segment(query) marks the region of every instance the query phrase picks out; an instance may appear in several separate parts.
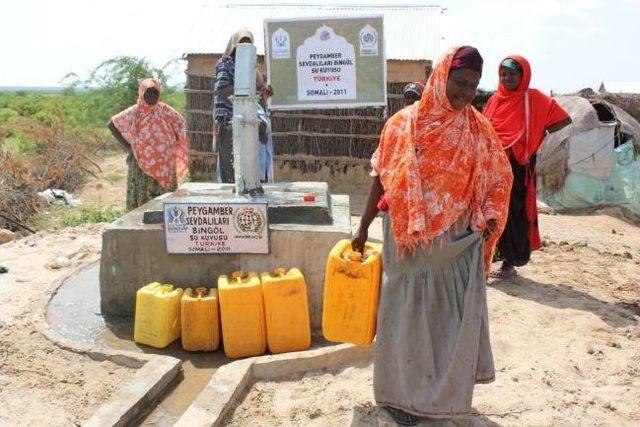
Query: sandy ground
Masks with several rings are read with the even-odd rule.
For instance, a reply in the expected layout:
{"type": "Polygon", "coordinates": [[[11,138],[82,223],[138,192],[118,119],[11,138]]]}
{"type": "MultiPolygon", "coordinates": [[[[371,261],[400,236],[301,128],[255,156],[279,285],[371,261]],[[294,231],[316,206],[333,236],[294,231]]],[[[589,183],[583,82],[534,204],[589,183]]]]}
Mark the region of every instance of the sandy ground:
{"type": "Polygon", "coordinates": [[[42,335],[34,323],[34,318],[45,310],[46,304],[57,283],[72,271],[99,259],[102,226],[94,225],[64,230],[54,233],[40,233],[0,246],[0,263],[9,268],[9,272],[0,276],[0,425],[61,426],[78,425],[89,417],[101,403],[105,402],[112,393],[122,382],[131,377],[134,371],[107,361],[97,362],[85,356],[61,349],[42,335]],[[50,269],[45,266],[54,261],[60,254],[70,258],[71,265],[58,269],[50,269]]]}
{"type": "MultiPolygon", "coordinates": [[[[59,282],[73,271],[97,261],[100,255],[102,225],[91,225],[53,232],[43,232],[0,246],[0,265],[7,266],[10,272],[0,275],[0,425],[60,426],[79,425],[127,379],[133,375],[134,371],[108,361],[98,362],[86,357],[60,348],[39,333],[34,318],[44,312],[49,297],[59,282]],[[70,265],[59,269],[47,268],[60,254],[70,259],[70,265]]],[[[123,154],[104,158],[97,179],[92,177],[77,195],[84,203],[110,205],[124,209],[126,173],[123,154]]]]}
{"type": "MultiPolygon", "coordinates": [[[[608,216],[560,216],[542,215],[540,219],[545,246],[515,280],[490,282],[488,293],[493,348],[498,378],[493,384],[477,387],[474,398],[475,415],[448,423],[432,423],[427,425],[585,425],[638,426],[640,419],[640,229],[608,216]]],[[[101,224],[33,235],[0,247],[0,264],[9,267],[9,273],[0,275],[0,425],[75,425],[86,419],[133,372],[109,362],[98,362],[59,348],[38,333],[33,323],[34,315],[43,310],[51,292],[60,280],[70,272],[99,259],[101,224]],[[72,265],[55,271],[44,266],[60,254],[68,256],[72,265]]],[[[363,365],[332,372],[310,373],[304,377],[255,384],[230,418],[229,423],[237,426],[252,425],[375,425],[377,413],[373,400],[371,365],[363,365]]],[[[99,182],[92,178],[77,196],[86,202],[124,205],[125,168],[123,154],[105,158],[99,182]]],[[[371,237],[380,237],[380,222],[376,221],[370,232],[371,237]]]]}
{"type": "MultiPolygon", "coordinates": [[[[477,386],[474,397],[474,415],[449,421],[427,421],[422,425],[453,426],[587,425],[638,426],[640,420],[640,230],[614,218],[603,216],[576,217],[542,215],[540,221],[546,246],[534,256],[531,263],[520,270],[520,276],[510,281],[493,281],[488,288],[490,323],[497,378],[493,384],[477,386]]],[[[367,426],[377,425],[377,416],[372,390],[372,369],[370,365],[347,368],[336,373],[316,372],[303,377],[255,384],[228,420],[231,425],[289,425],[312,426],[340,425],[367,426]]],[[[379,222],[369,235],[379,235],[379,222]]]]}

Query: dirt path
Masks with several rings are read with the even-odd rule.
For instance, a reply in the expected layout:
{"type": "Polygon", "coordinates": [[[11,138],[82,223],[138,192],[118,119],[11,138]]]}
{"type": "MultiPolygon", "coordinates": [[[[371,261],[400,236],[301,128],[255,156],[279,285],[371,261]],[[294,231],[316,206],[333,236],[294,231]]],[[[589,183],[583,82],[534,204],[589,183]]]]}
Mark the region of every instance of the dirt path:
{"type": "MultiPolygon", "coordinates": [[[[640,422],[640,325],[640,230],[614,218],[603,216],[578,217],[542,215],[540,219],[546,245],[527,267],[521,269],[520,276],[510,281],[497,281],[490,284],[488,290],[491,336],[498,378],[493,384],[476,387],[473,406],[477,414],[450,422],[434,421],[422,425],[453,426],[588,425],[637,426],[640,422]]],[[[311,373],[304,377],[255,384],[230,419],[231,425],[281,425],[318,426],[333,425],[376,426],[376,412],[372,390],[372,366],[348,368],[334,375],[324,372],[311,373]]],[[[380,235],[379,222],[370,235],[380,235]]]]}
{"type": "Polygon", "coordinates": [[[65,426],[78,425],[89,417],[98,406],[105,401],[118,386],[133,374],[132,370],[107,361],[97,362],[87,357],[59,348],[38,331],[34,319],[43,312],[51,293],[62,279],[71,272],[99,259],[102,225],[89,226],[62,230],[55,233],[42,233],[0,246],[0,262],[9,268],[9,272],[0,276],[0,425],[30,425],[65,426]],[[46,265],[53,262],[60,254],[69,257],[70,265],[59,269],[49,269],[46,265]]]}
{"type": "Polygon", "coordinates": [[[125,210],[127,169],[125,161],[126,153],[108,154],[99,161],[100,171],[96,171],[96,177],[90,176],[84,186],[74,195],[86,204],[97,206],[112,206],[121,210],[125,210]]]}

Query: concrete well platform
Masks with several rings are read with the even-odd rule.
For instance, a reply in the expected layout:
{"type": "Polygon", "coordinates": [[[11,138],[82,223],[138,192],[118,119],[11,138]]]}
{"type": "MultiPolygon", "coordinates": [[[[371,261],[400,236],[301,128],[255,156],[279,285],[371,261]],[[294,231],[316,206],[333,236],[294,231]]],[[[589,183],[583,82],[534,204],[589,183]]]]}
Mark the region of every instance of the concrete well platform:
{"type": "Polygon", "coordinates": [[[219,197],[223,199],[231,197],[231,186],[205,183],[191,183],[180,187],[176,193],[159,197],[137,209],[128,213],[107,228],[103,234],[100,280],[101,310],[102,314],[133,316],[135,308],[135,294],[140,287],[154,281],[181,286],[216,286],[218,276],[237,270],[263,272],[280,267],[287,268],[298,267],[303,273],[307,283],[312,328],[316,329],[321,327],[325,264],[328,253],[339,239],[351,238],[349,195],[329,195],[326,183],[282,183],[265,186],[269,221],[270,254],[169,254],[166,249],[165,234],[161,224],[153,220],[162,209],[162,200],[177,197],[219,197]],[[301,204],[302,196],[310,192],[317,197],[315,202],[301,204]]]}

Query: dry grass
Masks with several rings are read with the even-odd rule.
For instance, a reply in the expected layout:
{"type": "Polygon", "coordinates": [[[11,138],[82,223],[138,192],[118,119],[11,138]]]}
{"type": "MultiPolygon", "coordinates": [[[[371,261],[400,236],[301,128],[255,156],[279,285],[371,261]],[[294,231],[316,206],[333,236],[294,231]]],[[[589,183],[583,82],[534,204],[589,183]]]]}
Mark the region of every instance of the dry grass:
{"type": "MultiPolygon", "coordinates": [[[[18,231],[18,223],[27,224],[43,208],[43,203],[37,193],[48,188],[57,188],[71,192],[81,186],[87,173],[92,173],[97,167],[96,163],[90,158],[98,147],[100,138],[94,139],[92,144],[88,144],[87,139],[75,134],[66,133],[61,127],[47,125],[34,121],[21,123],[18,130],[23,137],[35,143],[35,150],[27,155],[6,150],[0,146],[0,214],[12,220],[0,217],[0,227],[18,231]]],[[[0,142],[4,140],[5,135],[0,134],[0,142]]]]}

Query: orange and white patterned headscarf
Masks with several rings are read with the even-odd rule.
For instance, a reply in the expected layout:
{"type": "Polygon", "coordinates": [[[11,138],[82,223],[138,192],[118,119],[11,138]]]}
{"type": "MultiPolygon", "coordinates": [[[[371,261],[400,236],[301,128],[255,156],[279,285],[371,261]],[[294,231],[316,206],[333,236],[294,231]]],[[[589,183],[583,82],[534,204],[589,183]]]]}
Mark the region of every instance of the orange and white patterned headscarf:
{"type": "Polygon", "coordinates": [[[144,173],[151,177],[167,190],[183,181],[188,172],[188,152],[184,119],[179,113],[169,106],[159,101],[154,105],[148,105],[144,99],[144,94],[148,88],[155,88],[162,94],[161,85],[154,78],[147,78],[142,81],[139,86],[137,103],[116,115],[112,117],[113,123],[130,145],[138,165],[144,173]]]}
{"type": "Polygon", "coordinates": [[[511,167],[500,142],[487,119],[469,104],[461,110],[454,109],[445,94],[451,62],[458,48],[452,48],[436,64],[419,102],[404,108],[389,119],[384,127],[379,145],[372,158],[374,173],[380,177],[395,239],[400,255],[417,247],[429,247],[434,239],[449,229],[461,215],[471,211],[471,226],[474,231],[485,231],[487,220],[494,219],[497,223],[497,230],[488,240],[485,247],[485,269],[487,273],[497,240],[506,223],[512,178],[511,167]]]}

